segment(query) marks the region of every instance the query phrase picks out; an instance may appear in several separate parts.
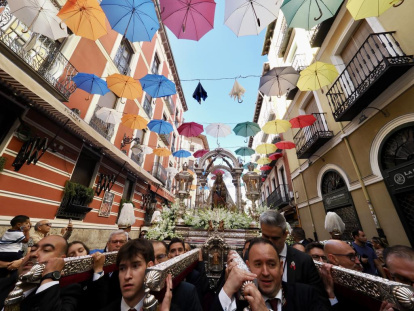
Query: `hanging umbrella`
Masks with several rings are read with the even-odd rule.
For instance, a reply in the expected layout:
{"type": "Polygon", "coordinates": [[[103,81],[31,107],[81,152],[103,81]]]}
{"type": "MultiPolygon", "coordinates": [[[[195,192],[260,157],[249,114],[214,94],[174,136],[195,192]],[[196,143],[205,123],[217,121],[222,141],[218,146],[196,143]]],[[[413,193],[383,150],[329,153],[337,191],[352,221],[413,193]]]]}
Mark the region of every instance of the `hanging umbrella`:
{"type": "Polygon", "coordinates": [[[261,167],[260,170],[263,171],[271,170],[273,167],[268,165],[265,165],[261,167]]]}
{"type": "Polygon", "coordinates": [[[281,141],[275,144],[278,149],[291,149],[295,148],[296,145],[292,142],[288,141],[281,141]]]}
{"type": "Polygon", "coordinates": [[[318,24],[329,18],[333,17],[338,9],[342,5],[343,0],[284,0],[281,9],[290,28],[303,28],[309,30],[318,24]]]}
{"type": "Polygon", "coordinates": [[[231,97],[236,100],[237,98],[238,103],[242,103],[243,102],[242,97],[244,96],[245,90],[238,82],[236,79],[235,82],[231,91],[229,94],[230,96],[231,97]]]}
{"type": "Polygon", "coordinates": [[[262,154],[269,154],[275,152],[277,149],[275,145],[273,144],[265,143],[256,147],[256,152],[262,154]]]}
{"type": "Polygon", "coordinates": [[[131,129],[141,129],[141,130],[146,128],[148,124],[148,121],[144,118],[142,116],[131,114],[125,114],[122,118],[122,122],[121,124],[131,129]]]}
{"type": "Polygon", "coordinates": [[[236,125],[233,129],[233,131],[236,135],[244,137],[255,136],[261,130],[258,124],[254,122],[246,121],[248,122],[243,122],[236,125]]]}
{"type": "Polygon", "coordinates": [[[264,132],[268,134],[277,134],[286,132],[291,126],[290,122],[286,120],[276,119],[275,120],[269,121],[262,127],[263,132],[264,132]]]}
{"type": "Polygon", "coordinates": [[[172,132],[173,130],[173,126],[168,122],[163,120],[153,119],[155,120],[151,120],[148,124],[148,129],[149,127],[150,131],[155,132],[159,134],[168,134],[172,132]]]}
{"type": "Polygon", "coordinates": [[[224,175],[225,173],[223,170],[217,169],[215,170],[214,170],[212,174],[216,175],[221,174],[219,175],[224,175]]]}
{"type": "Polygon", "coordinates": [[[110,90],[115,93],[119,97],[123,97],[132,100],[142,96],[142,89],[140,84],[135,80],[131,77],[115,73],[107,77],[107,84],[110,90]]]}
{"type": "Polygon", "coordinates": [[[193,94],[193,98],[198,101],[199,104],[201,104],[201,98],[204,102],[207,97],[207,93],[202,86],[200,82],[199,82],[193,94]]]}
{"type": "Polygon", "coordinates": [[[235,150],[235,154],[241,156],[249,156],[255,153],[255,152],[252,148],[246,147],[242,147],[235,150]]]}
{"type": "Polygon", "coordinates": [[[348,10],[354,19],[357,20],[370,17],[379,16],[393,6],[398,6],[404,1],[398,0],[393,0],[395,1],[389,0],[349,0],[346,6],[348,10]]]}
{"type": "Polygon", "coordinates": [[[59,14],[57,9],[50,0],[12,0],[7,2],[10,8],[10,13],[22,22],[32,31],[43,35],[55,40],[68,36],[67,32],[67,28],[65,24],[62,24],[62,20],[55,15],[59,14]]]}
{"type": "Polygon", "coordinates": [[[287,67],[277,67],[272,69],[260,78],[259,91],[268,96],[277,96],[279,97],[285,94],[290,90],[296,88],[296,84],[299,78],[299,74],[293,67],[289,66],[287,67]]]}
{"type": "Polygon", "coordinates": [[[214,27],[214,16],[216,3],[212,0],[160,0],[161,14],[162,23],[171,30],[178,39],[185,39],[198,41],[203,36],[214,27]]]}
{"type": "Polygon", "coordinates": [[[248,169],[249,164],[250,165],[253,165],[255,169],[258,165],[258,164],[253,162],[249,162],[245,164],[244,163],[243,168],[248,169]]]}
{"type": "Polygon", "coordinates": [[[269,156],[269,158],[270,160],[275,161],[280,158],[284,156],[283,155],[282,153],[275,153],[269,156]]]}
{"type": "Polygon", "coordinates": [[[203,125],[193,122],[188,122],[180,125],[177,130],[179,134],[184,136],[187,137],[195,137],[201,134],[204,130],[203,125]]]}
{"type": "Polygon", "coordinates": [[[171,155],[171,151],[169,149],[165,148],[157,148],[153,150],[153,153],[158,156],[163,157],[169,156],[171,155]]]}
{"type": "Polygon", "coordinates": [[[300,115],[288,121],[291,123],[293,129],[294,128],[301,128],[312,125],[314,122],[315,124],[316,119],[314,115],[310,114],[311,115],[300,115]]]}
{"type": "Polygon", "coordinates": [[[102,0],[101,6],[104,11],[111,26],[114,30],[121,34],[132,42],[151,41],[154,35],[159,28],[159,24],[153,1],[151,0],[102,0]]]}
{"type": "Polygon", "coordinates": [[[174,83],[162,75],[152,74],[148,74],[139,80],[144,91],[146,91],[151,97],[156,98],[164,97],[176,94],[176,88],[174,83]]]}
{"type": "Polygon", "coordinates": [[[211,123],[211,124],[207,126],[205,130],[208,135],[215,137],[225,137],[231,134],[232,130],[231,129],[228,125],[221,123],[211,123]]]}
{"type": "Polygon", "coordinates": [[[261,165],[265,164],[269,164],[271,161],[268,157],[264,157],[259,159],[255,162],[258,164],[262,164],[261,165]]]}
{"type": "Polygon", "coordinates": [[[105,123],[116,124],[117,124],[121,122],[121,113],[116,111],[115,109],[111,109],[106,107],[102,107],[95,113],[96,117],[105,122],[105,123]]]}
{"type": "Polygon", "coordinates": [[[191,153],[189,151],[183,150],[179,150],[173,153],[174,158],[175,157],[182,158],[186,158],[191,156],[191,153]]]}
{"type": "Polygon", "coordinates": [[[93,74],[81,73],[77,73],[72,79],[75,83],[77,87],[78,88],[83,90],[91,94],[105,95],[106,93],[110,92],[106,82],[102,79],[93,74]]]}
{"type": "Polygon", "coordinates": [[[200,150],[199,150],[193,153],[193,157],[197,158],[201,158],[202,157],[210,151],[209,149],[202,149],[200,150]]]}
{"type": "Polygon", "coordinates": [[[99,4],[96,0],[68,0],[56,16],[61,18],[66,25],[73,31],[73,33],[79,36],[90,39],[95,41],[100,37],[107,34],[106,21],[106,16],[99,4]]]}
{"type": "Polygon", "coordinates": [[[334,82],[338,75],[338,71],[336,69],[334,65],[326,63],[320,62],[316,62],[300,72],[300,77],[297,84],[298,88],[302,91],[317,90],[334,82]]]}
{"type": "Polygon", "coordinates": [[[257,35],[272,22],[277,18],[281,3],[281,1],[257,0],[226,0],[225,5],[225,14],[224,23],[238,36],[257,35]]]}
{"type": "Polygon", "coordinates": [[[153,153],[153,149],[151,147],[143,145],[135,144],[131,149],[132,153],[136,155],[141,154],[151,154],[153,153]]]}

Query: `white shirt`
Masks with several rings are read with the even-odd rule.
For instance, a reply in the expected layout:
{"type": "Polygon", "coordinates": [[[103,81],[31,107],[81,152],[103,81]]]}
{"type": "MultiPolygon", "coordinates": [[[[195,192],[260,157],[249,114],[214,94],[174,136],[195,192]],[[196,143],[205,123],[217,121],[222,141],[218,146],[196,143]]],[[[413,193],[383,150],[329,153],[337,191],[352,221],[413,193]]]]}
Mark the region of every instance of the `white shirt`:
{"type": "Polygon", "coordinates": [[[143,306],[145,295],[139,302],[136,306],[132,307],[128,306],[128,305],[125,301],[123,297],[121,301],[121,305],[120,307],[121,311],[127,311],[134,308],[138,311],[142,311],[141,310],[143,306]]]}
{"type": "Polygon", "coordinates": [[[8,230],[3,235],[0,240],[0,252],[18,252],[22,250],[22,240],[26,239],[25,238],[25,236],[22,231],[8,230]]]}
{"type": "Polygon", "coordinates": [[[284,248],[283,249],[279,255],[280,260],[283,260],[283,275],[282,280],[283,282],[287,282],[287,264],[286,260],[287,254],[287,246],[288,245],[284,244],[284,248]]]}
{"type": "MultiPolygon", "coordinates": [[[[222,307],[224,311],[234,311],[237,309],[236,300],[234,296],[232,298],[228,297],[224,290],[222,288],[219,294],[219,300],[222,307]]],[[[278,306],[277,310],[270,309],[272,308],[272,307],[269,302],[267,302],[268,299],[272,299],[270,297],[262,296],[268,309],[274,311],[282,311],[282,303],[281,303],[283,296],[282,292],[282,288],[280,288],[280,289],[274,298],[278,298],[279,299],[278,306]]]]}

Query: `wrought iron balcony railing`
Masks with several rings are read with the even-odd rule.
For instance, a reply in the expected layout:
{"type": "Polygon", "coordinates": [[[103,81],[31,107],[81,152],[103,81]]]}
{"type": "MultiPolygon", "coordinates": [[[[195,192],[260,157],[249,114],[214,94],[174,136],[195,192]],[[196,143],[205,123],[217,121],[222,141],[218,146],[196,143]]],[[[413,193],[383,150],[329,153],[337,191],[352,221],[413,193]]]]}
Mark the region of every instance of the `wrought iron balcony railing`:
{"type": "Polygon", "coordinates": [[[152,175],[165,185],[167,180],[167,172],[160,162],[156,162],[153,166],[152,175]]]}
{"type": "Polygon", "coordinates": [[[303,159],[309,158],[310,156],[324,144],[333,137],[333,132],[328,130],[327,124],[323,113],[313,113],[316,119],[316,121],[310,126],[305,127],[300,129],[299,130],[294,137],[294,142],[296,145],[297,154],[298,158],[303,159]]]}
{"type": "Polygon", "coordinates": [[[175,114],[174,113],[174,104],[171,96],[169,96],[165,98],[165,103],[171,115],[175,114]]]}
{"type": "Polygon", "coordinates": [[[152,114],[153,114],[152,110],[152,106],[151,102],[150,102],[145,99],[144,101],[143,108],[144,110],[150,118],[152,118],[152,114]]]}
{"type": "Polygon", "coordinates": [[[169,146],[171,139],[171,135],[172,137],[171,133],[169,134],[159,134],[159,136],[161,139],[166,145],[167,146],[169,146]]]}
{"type": "Polygon", "coordinates": [[[414,59],[412,55],[406,55],[402,50],[398,42],[394,36],[394,32],[370,34],[362,45],[326,94],[336,121],[350,121],[366,107],[396,80],[406,72],[410,67],[414,65],[414,59]]]}
{"type": "Polygon", "coordinates": [[[268,196],[266,200],[267,202],[267,206],[271,207],[278,208],[285,206],[289,204],[289,196],[288,185],[284,184],[281,184],[268,196]]]}
{"type": "Polygon", "coordinates": [[[111,139],[114,133],[114,129],[115,125],[107,123],[95,116],[96,112],[102,107],[97,106],[95,109],[94,113],[89,123],[90,126],[106,139],[109,140],[111,139]]]}
{"type": "Polygon", "coordinates": [[[292,60],[292,66],[295,70],[299,72],[303,70],[307,67],[309,66],[309,62],[307,61],[306,54],[295,54],[292,60]]]}

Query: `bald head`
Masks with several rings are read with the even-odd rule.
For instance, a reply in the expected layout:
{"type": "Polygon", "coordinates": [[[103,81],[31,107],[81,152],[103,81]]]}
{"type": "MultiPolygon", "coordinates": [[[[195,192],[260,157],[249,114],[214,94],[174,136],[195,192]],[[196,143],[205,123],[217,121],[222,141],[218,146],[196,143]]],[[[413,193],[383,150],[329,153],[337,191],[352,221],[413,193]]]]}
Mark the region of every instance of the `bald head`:
{"type": "Polygon", "coordinates": [[[348,243],[338,240],[328,240],[325,244],[324,249],[325,255],[330,263],[336,265],[341,266],[345,268],[354,270],[358,271],[362,271],[362,267],[358,257],[355,251],[348,243]]]}

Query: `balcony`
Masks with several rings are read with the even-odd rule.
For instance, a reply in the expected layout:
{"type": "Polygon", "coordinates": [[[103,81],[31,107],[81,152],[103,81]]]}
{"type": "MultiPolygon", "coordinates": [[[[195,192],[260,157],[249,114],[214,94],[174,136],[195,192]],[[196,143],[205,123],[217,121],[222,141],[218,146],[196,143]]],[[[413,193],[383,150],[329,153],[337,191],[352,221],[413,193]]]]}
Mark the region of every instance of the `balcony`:
{"type": "Polygon", "coordinates": [[[151,117],[152,119],[152,106],[151,102],[146,99],[148,98],[145,98],[143,106],[144,111],[146,112],[150,119],[151,117]]]}
{"type": "Polygon", "coordinates": [[[174,104],[171,96],[167,96],[169,97],[166,97],[164,101],[165,101],[165,106],[166,104],[167,108],[171,115],[174,115],[174,104]]]}
{"type": "Polygon", "coordinates": [[[159,136],[163,142],[164,142],[167,147],[170,145],[171,137],[171,133],[169,134],[159,134],[159,136]]]}
{"type": "Polygon", "coordinates": [[[6,6],[0,16],[0,25],[6,25],[12,21],[10,25],[6,28],[4,26],[0,28],[0,53],[4,55],[23,70],[27,74],[48,91],[61,101],[67,102],[71,94],[76,90],[76,86],[72,79],[78,72],[74,66],[67,60],[63,54],[59,52],[60,44],[44,36],[29,31],[23,32],[26,26],[10,14],[10,8],[6,6]]]}
{"type": "Polygon", "coordinates": [[[315,123],[310,126],[305,127],[300,129],[299,130],[294,137],[294,142],[296,145],[297,155],[299,159],[307,159],[323,145],[329,140],[333,137],[333,132],[328,130],[328,129],[324,115],[324,113],[313,113],[316,119],[315,123]]]}
{"type": "Polygon", "coordinates": [[[96,112],[96,111],[100,109],[102,107],[96,106],[94,113],[89,123],[90,126],[101,135],[106,139],[109,140],[111,139],[114,133],[114,129],[115,125],[113,124],[107,123],[95,116],[96,112]]]}
{"type": "Polygon", "coordinates": [[[156,162],[153,167],[152,174],[155,178],[156,178],[164,185],[166,184],[167,178],[167,172],[160,162],[156,162]]]}
{"type": "Polygon", "coordinates": [[[310,32],[310,44],[312,48],[317,47],[321,47],[323,42],[325,39],[335,19],[336,15],[335,16],[324,21],[313,28],[310,32]]]}
{"type": "Polygon", "coordinates": [[[266,198],[267,204],[268,207],[280,208],[285,206],[289,204],[289,196],[288,185],[284,184],[281,184],[266,198]]]}
{"type": "Polygon", "coordinates": [[[412,55],[406,55],[400,47],[394,36],[395,32],[373,33],[365,41],[326,94],[336,121],[350,121],[355,117],[395,81],[414,65],[414,60],[412,55]]]}

